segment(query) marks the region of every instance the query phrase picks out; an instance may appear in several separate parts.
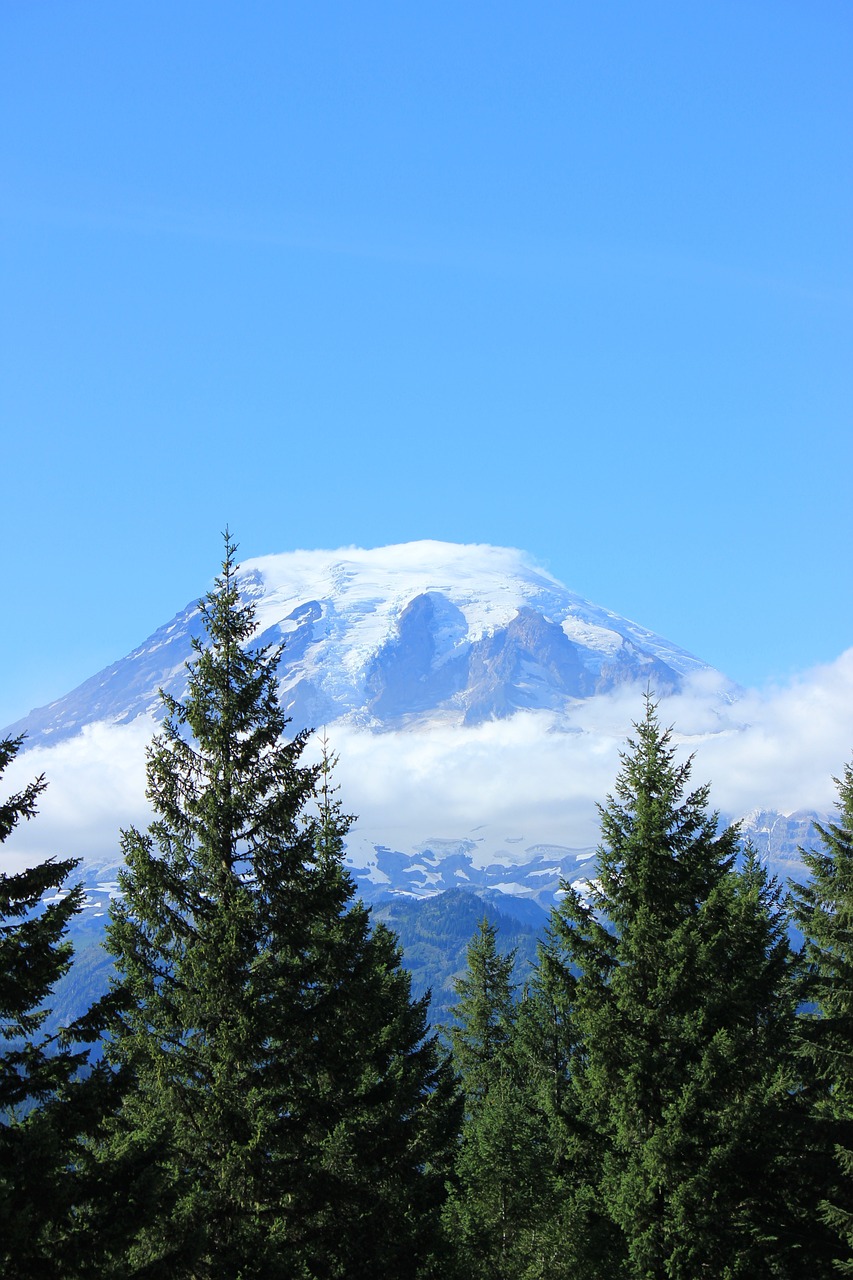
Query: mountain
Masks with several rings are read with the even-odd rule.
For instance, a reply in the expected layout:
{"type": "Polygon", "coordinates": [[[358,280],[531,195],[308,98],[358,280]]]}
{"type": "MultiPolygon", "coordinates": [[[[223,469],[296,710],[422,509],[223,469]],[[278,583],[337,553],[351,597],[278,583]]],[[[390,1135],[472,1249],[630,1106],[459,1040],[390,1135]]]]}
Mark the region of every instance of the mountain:
{"type": "MultiPolygon", "coordinates": [[[[257,643],[286,646],[280,670],[280,694],[295,729],[343,721],[375,731],[438,719],[471,726],[526,709],[564,711],[573,703],[633,682],[649,683],[660,695],[678,690],[686,676],[713,669],[690,654],[649,631],[574,594],[522,552],[513,549],[424,541],[370,550],[356,549],[286,553],[245,561],[239,576],[242,593],[255,602],[258,622],[257,643]]],[[[5,732],[27,732],[29,746],[61,741],[93,722],[126,723],[143,714],[160,715],[159,687],[180,698],[185,686],[185,663],[192,655],[192,640],[201,634],[197,602],[193,600],[132,652],[53,703],[35,710],[5,732]]]]}
{"type": "MultiPolygon", "coordinates": [[[[701,684],[707,715],[704,736],[729,728],[716,718],[737,701],[738,688],[698,658],[637,624],[577,596],[523,552],[509,548],[424,541],[369,550],[300,551],[244,561],[239,572],[241,591],[256,604],[256,643],[285,646],[279,670],[281,698],[295,729],[324,725],[341,752],[344,781],[360,760],[361,775],[343,792],[346,803],[369,818],[350,835],[346,855],[364,897],[376,905],[398,894],[418,899],[456,888],[525,905],[529,921],[540,920],[553,904],[562,879],[575,882],[594,873],[595,801],[603,800],[632,711],[606,739],[597,707],[640,706],[643,689],[670,696],[701,684]],[[588,816],[583,824],[537,785],[547,758],[557,793],[582,793],[588,816]],[[600,757],[602,783],[584,781],[600,757]],[[384,786],[384,807],[370,804],[384,786]]],[[[82,756],[97,732],[109,739],[99,747],[101,764],[122,749],[121,729],[137,725],[149,732],[162,714],[159,688],[181,698],[194,637],[202,635],[197,601],[192,601],[124,658],[3,732],[27,734],[27,746],[54,751],[78,744],[82,756]]],[[[754,814],[749,829],[762,852],[785,873],[796,863],[796,844],[807,840],[811,815],[754,814]]],[[[117,826],[138,817],[122,812],[97,853],[97,840],[83,847],[91,914],[97,918],[116,881],[117,826]]],[[[138,731],[132,745],[141,778],[142,750],[138,731]]],[[[54,771],[48,758],[41,764],[52,783],[54,771]]]]}

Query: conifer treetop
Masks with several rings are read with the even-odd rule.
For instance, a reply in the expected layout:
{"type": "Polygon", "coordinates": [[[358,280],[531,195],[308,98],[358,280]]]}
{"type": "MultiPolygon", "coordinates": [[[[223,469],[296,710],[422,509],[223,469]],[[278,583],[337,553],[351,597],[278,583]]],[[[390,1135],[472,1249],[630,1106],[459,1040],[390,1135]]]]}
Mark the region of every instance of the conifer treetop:
{"type": "Polygon", "coordinates": [[[598,852],[599,883],[593,886],[591,896],[596,907],[604,908],[618,930],[632,921],[640,904],[655,902],[660,909],[678,914],[694,909],[735,865],[739,835],[736,824],[718,833],[719,811],[709,810],[710,783],[688,791],[694,756],[678,763],[673,727],[662,728],[657,712],[658,704],[651,693],[646,693],[644,718],[634,723],[635,736],[627,739],[627,749],[620,753],[621,768],[613,792],[599,808],[602,837],[598,852]]]}

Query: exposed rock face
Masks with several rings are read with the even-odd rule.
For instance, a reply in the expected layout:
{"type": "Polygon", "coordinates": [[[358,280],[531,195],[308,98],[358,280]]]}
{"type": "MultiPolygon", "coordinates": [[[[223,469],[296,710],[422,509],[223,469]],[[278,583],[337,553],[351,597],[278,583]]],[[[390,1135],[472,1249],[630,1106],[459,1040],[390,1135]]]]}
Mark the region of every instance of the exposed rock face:
{"type": "Polygon", "coordinates": [[[819,838],[814,826],[815,822],[826,822],[826,816],[807,810],[800,810],[788,815],[769,810],[755,810],[741,820],[740,827],[743,837],[751,842],[762,859],[769,865],[776,875],[783,879],[787,876],[800,877],[804,871],[799,849],[819,847],[819,838]]]}
{"type": "Polygon", "coordinates": [[[615,653],[605,659],[571,640],[560,623],[550,620],[534,607],[523,605],[509,623],[480,638],[470,640],[464,612],[439,591],[416,595],[401,612],[396,630],[376,653],[365,678],[365,708],[382,724],[399,724],[418,712],[459,710],[466,726],[506,717],[525,709],[563,710],[571,699],[585,698],[641,678],[661,693],[669,693],[680,687],[680,675],[660,659],[647,655],[625,639],[615,653]]]}
{"type": "Polygon", "coordinates": [[[523,607],[508,626],[472,646],[466,701],[465,723],[470,724],[491,718],[502,718],[522,709],[540,708],[559,709],[570,698],[587,696],[592,690],[592,681],[583,664],[578,646],[571,642],[560,625],[547,619],[533,608],[523,607]]]}
{"type": "Polygon", "coordinates": [[[404,607],[399,619],[396,635],[391,637],[379,651],[369,669],[365,680],[366,706],[380,721],[392,721],[413,713],[440,707],[465,689],[468,677],[469,656],[466,648],[459,649],[455,647],[467,634],[467,623],[461,610],[439,592],[419,594],[404,607]]]}

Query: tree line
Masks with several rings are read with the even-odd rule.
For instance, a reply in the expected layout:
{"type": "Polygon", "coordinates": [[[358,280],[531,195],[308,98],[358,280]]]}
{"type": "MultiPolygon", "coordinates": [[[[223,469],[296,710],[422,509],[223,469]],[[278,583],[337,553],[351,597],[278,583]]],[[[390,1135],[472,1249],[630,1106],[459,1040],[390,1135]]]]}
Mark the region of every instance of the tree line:
{"type": "MultiPolygon", "coordinates": [[[[155,817],[148,829],[122,832],[124,864],[105,939],[116,973],[108,993],[55,1037],[43,1031],[51,989],[74,962],[66,932],[84,891],[64,888],[77,864],[59,859],[0,879],[0,1269],[5,1277],[289,1280],[460,1277],[506,1280],[821,1279],[853,1271],[853,767],[843,770],[837,821],[818,829],[820,849],[803,853],[810,881],[784,892],[711,808],[708,786],[695,789],[650,696],[624,752],[613,795],[600,807],[602,836],[594,882],[564,889],[543,940],[532,979],[519,990],[495,928],[483,920],[456,988],[455,1020],[443,1038],[429,1026],[428,999],[414,1000],[395,935],[369,917],[343,864],[344,840],[352,820],[338,801],[328,750],[317,765],[304,762],[307,733],[288,738],[275,682],[279,651],[251,647],[255,610],[239,596],[235,547],[227,537],[222,571],[201,607],[206,639],[196,642],[183,700],[164,695],[166,719],[148,751],[147,794],[155,817]],[[792,923],[805,942],[791,945],[792,923]]],[[[34,814],[45,780],[41,776],[0,805],[0,843],[34,814]]],[[[0,775],[23,743],[0,741],[0,775]]]]}

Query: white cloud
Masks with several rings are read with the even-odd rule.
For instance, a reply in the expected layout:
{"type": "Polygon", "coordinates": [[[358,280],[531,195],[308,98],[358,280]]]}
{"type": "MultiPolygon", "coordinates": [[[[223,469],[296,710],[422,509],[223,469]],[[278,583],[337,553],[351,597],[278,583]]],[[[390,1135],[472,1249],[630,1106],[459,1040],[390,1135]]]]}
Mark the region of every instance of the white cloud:
{"type": "Polygon", "coordinates": [[[819,666],[794,679],[788,686],[748,692],[728,710],[728,731],[703,742],[697,751],[697,772],[712,780],[715,805],[739,814],[753,808],[775,808],[786,813],[799,809],[833,810],[838,792],[832,778],[840,775],[853,750],[853,649],[848,650],[832,663],[819,666]]]}
{"type": "Polygon", "coordinates": [[[581,846],[595,842],[597,827],[595,803],[613,781],[617,760],[619,740],[557,731],[553,714],[527,711],[509,720],[495,721],[471,728],[445,726],[370,735],[342,725],[331,726],[330,743],[341,758],[337,772],[345,804],[359,814],[358,832],[401,849],[430,838],[462,838],[484,823],[531,844],[547,842],[581,846]]]}
{"type": "Polygon", "coordinates": [[[3,796],[20,789],[42,772],[49,784],[39,799],[37,817],[19,825],[3,847],[3,869],[12,871],[50,857],[80,857],[91,863],[107,863],[118,858],[120,827],[147,824],[151,817],[145,798],[145,749],[155,729],[153,721],[143,716],[125,726],[101,722],[85,726],[79,735],[50,747],[35,747],[18,755],[3,777],[3,796]]]}
{"type": "MultiPolygon", "coordinates": [[[[632,721],[642,715],[642,691],[633,687],[578,704],[562,729],[552,713],[532,712],[466,729],[445,725],[372,735],[340,723],[328,727],[331,746],[341,755],[337,778],[345,808],[359,814],[358,835],[406,850],[429,837],[464,838],[482,824],[526,844],[551,843],[580,847],[596,843],[597,805],[613,787],[619,755],[632,721]]],[[[755,808],[829,810],[837,798],[831,776],[840,774],[853,746],[853,648],[832,663],[810,670],[783,687],[747,692],[736,702],[727,702],[718,678],[700,674],[660,707],[662,721],[674,724],[684,753],[695,751],[694,782],[712,781],[712,805],[736,816],[755,808]]],[[[16,760],[3,780],[3,795],[44,770],[49,783],[35,820],[20,827],[4,846],[4,865],[9,868],[53,854],[81,856],[91,862],[107,862],[117,855],[120,827],[148,822],[144,790],[145,747],[154,729],[150,720],[139,720],[124,726],[97,724],[55,747],[32,749],[16,760]]]]}
{"type": "MultiPolygon", "coordinates": [[[[555,715],[531,712],[468,729],[439,726],[423,732],[402,731],[370,736],[342,725],[332,727],[332,743],[341,756],[339,775],[343,794],[360,816],[359,831],[400,847],[424,836],[462,836],[483,821],[524,836],[526,841],[584,846],[597,840],[597,801],[602,803],[617,777],[619,753],[643,709],[642,690],[630,687],[577,704],[569,719],[570,732],[558,729],[555,715]]],[[[684,756],[694,752],[693,783],[711,782],[711,804],[736,817],[758,807],[789,813],[798,809],[831,810],[837,797],[833,777],[839,775],[853,748],[853,648],[835,662],[814,669],[782,687],[747,692],[734,703],[726,698],[727,683],[712,673],[700,673],[686,683],[684,693],[662,700],[659,712],[663,724],[672,724],[684,756]]]]}

